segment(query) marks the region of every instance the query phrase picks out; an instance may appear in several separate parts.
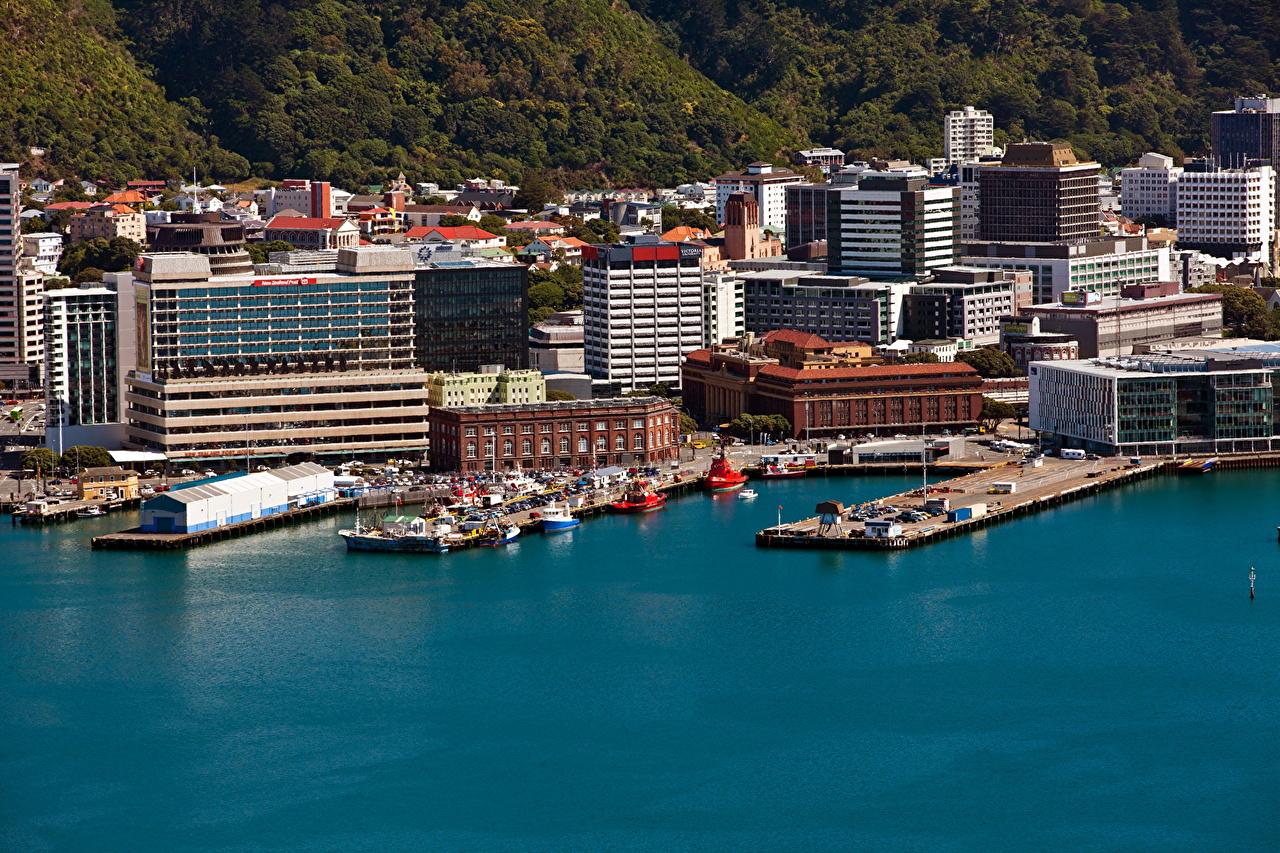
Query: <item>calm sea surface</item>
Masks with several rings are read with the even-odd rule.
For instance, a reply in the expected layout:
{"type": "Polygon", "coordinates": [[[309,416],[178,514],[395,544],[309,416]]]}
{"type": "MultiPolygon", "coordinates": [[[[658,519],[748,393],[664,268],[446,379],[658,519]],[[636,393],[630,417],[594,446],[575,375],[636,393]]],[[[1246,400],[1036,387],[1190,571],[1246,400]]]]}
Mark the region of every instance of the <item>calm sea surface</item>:
{"type": "Polygon", "coordinates": [[[866,499],[906,486],[908,478],[828,479],[759,485],[757,502],[689,495],[650,516],[593,519],[574,532],[448,556],[347,555],[335,531],[351,519],[333,518],[179,554],[91,553],[87,537],[127,525],[121,516],[35,530],[0,525],[0,849],[9,850],[958,850],[1280,850],[1280,472],[1158,479],[906,554],[794,553],[755,550],[751,534],[776,518],[808,515],[819,498],[866,499]],[[1249,565],[1258,566],[1258,601],[1248,601],[1249,565]]]}

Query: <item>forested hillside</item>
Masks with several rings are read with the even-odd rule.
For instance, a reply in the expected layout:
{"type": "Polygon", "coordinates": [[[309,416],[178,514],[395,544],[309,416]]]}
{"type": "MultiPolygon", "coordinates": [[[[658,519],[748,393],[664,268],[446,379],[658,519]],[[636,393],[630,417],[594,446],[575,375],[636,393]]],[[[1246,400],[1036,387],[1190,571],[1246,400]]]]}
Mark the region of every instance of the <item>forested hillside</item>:
{"type": "Polygon", "coordinates": [[[1205,150],[1210,110],[1228,107],[1234,93],[1280,92],[1280,4],[1270,0],[1123,0],[833,0],[366,0],[114,0],[0,0],[5,12],[1,114],[11,129],[0,156],[24,160],[30,144],[51,149],[35,170],[88,177],[178,173],[196,166],[223,179],[308,175],[356,185],[402,170],[416,179],[449,182],[477,173],[514,178],[544,170],[558,183],[669,184],[758,158],[776,158],[807,143],[839,145],[853,155],[890,154],[921,160],[940,153],[942,112],[969,102],[994,112],[1000,139],[1065,139],[1109,165],[1124,164],[1150,148],[1177,155],[1205,150]]]}

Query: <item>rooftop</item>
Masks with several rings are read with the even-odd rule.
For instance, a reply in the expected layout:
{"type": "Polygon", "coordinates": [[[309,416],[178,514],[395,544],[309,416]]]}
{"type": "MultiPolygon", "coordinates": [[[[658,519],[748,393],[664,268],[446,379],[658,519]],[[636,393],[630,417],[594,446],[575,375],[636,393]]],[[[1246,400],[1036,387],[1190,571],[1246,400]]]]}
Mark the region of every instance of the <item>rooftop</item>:
{"type": "Polygon", "coordinates": [[[607,398],[587,400],[555,401],[540,403],[516,404],[504,404],[458,407],[436,407],[435,411],[445,411],[463,414],[516,414],[530,412],[567,412],[586,408],[606,410],[650,405],[669,402],[664,398],[653,396],[639,397],[607,398]]]}

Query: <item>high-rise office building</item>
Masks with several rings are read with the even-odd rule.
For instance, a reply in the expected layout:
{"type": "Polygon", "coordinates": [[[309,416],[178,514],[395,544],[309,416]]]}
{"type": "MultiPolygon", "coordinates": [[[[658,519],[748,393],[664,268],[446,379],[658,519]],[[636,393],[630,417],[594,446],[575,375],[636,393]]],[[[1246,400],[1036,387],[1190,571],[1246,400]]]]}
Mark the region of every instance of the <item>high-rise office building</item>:
{"type": "Polygon", "coordinates": [[[471,258],[445,261],[420,260],[414,273],[413,290],[414,337],[413,352],[415,366],[426,371],[477,371],[482,364],[500,363],[512,369],[529,367],[528,328],[528,276],[526,266],[471,258]]]}
{"type": "Polygon", "coordinates": [[[1259,165],[1247,168],[1219,168],[1213,160],[1188,161],[1177,185],[1176,208],[1179,249],[1198,249],[1213,256],[1244,260],[1268,262],[1276,220],[1275,209],[1275,171],[1270,165],[1259,165]]]}
{"type": "Polygon", "coordinates": [[[32,352],[26,342],[27,336],[28,317],[32,312],[27,293],[32,283],[23,276],[20,267],[22,244],[20,229],[21,196],[19,172],[20,163],[0,163],[0,364],[16,365],[33,362],[38,354],[32,352]]]}
{"type": "Polygon", "coordinates": [[[45,339],[47,423],[50,428],[102,424],[121,421],[119,380],[117,368],[119,315],[117,293],[106,286],[56,288],[45,293],[45,339]]]}
{"type": "Polygon", "coordinates": [[[1125,217],[1142,220],[1152,220],[1170,225],[1175,224],[1178,181],[1183,172],[1183,168],[1174,166],[1172,157],[1149,151],[1140,158],[1137,166],[1121,169],[1121,211],[1125,217]]]}
{"type": "Polygon", "coordinates": [[[887,277],[925,277],[932,268],[953,264],[957,256],[956,238],[959,226],[959,190],[953,187],[932,187],[922,169],[901,169],[862,173],[856,188],[834,187],[827,194],[827,215],[828,265],[831,272],[887,277]]]}
{"type": "Polygon", "coordinates": [[[1009,145],[1000,163],[981,167],[979,173],[981,204],[979,214],[979,240],[997,242],[1071,242],[1098,238],[1100,233],[1099,164],[1095,162],[1079,162],[1068,143],[1031,142],[1009,145]]]}
{"type": "Polygon", "coordinates": [[[943,157],[946,164],[958,164],[974,161],[982,156],[991,154],[994,149],[994,120],[989,112],[966,105],[962,110],[955,110],[946,114],[944,121],[943,157]]]}
{"type": "MultiPolygon", "coordinates": [[[[1235,97],[1234,109],[1213,112],[1211,116],[1211,143],[1214,156],[1222,168],[1243,168],[1257,164],[1265,164],[1280,172],[1280,97],[1256,96],[1235,97]]],[[[1275,188],[1277,203],[1280,204],[1280,186],[1275,188]]]]}
{"type": "Polygon", "coordinates": [[[827,194],[830,189],[829,184],[792,184],[785,187],[786,221],[784,247],[788,250],[798,246],[827,240],[827,194]]]}
{"type": "Polygon", "coordinates": [[[646,388],[658,382],[679,386],[681,360],[688,352],[703,346],[703,275],[701,249],[695,245],[664,242],[647,235],[628,243],[587,246],[583,251],[584,297],[584,350],[586,371],[599,386],[622,392],[646,388]]]}
{"type": "Polygon", "coordinates": [[[762,226],[785,234],[787,215],[785,192],[788,185],[807,182],[804,176],[785,168],[777,167],[769,163],[757,162],[749,165],[745,171],[734,171],[716,177],[713,182],[716,187],[717,222],[725,222],[725,207],[730,197],[736,193],[747,193],[754,196],[759,207],[759,220],[762,226]]]}
{"type": "Polygon", "coordinates": [[[410,252],[390,248],[341,249],[334,271],[303,274],[212,274],[208,255],[189,253],[143,255],[136,271],[138,368],[127,379],[127,445],[133,448],[167,453],[170,459],[234,465],[248,457],[280,458],[300,454],[337,458],[422,452],[426,447],[427,374],[415,366],[414,337],[415,260],[410,252]]]}

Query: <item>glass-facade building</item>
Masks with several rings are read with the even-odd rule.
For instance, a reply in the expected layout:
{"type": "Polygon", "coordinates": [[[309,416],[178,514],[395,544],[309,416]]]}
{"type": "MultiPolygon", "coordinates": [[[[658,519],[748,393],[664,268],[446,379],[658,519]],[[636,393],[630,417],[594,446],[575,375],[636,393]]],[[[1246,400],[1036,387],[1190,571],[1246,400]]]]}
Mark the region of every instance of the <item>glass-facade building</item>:
{"type": "Polygon", "coordinates": [[[412,281],[413,359],[417,369],[433,372],[473,372],[483,364],[502,364],[512,369],[529,367],[527,268],[518,264],[453,261],[432,264],[416,269],[412,281]]]}
{"type": "Polygon", "coordinates": [[[116,291],[99,286],[88,288],[65,288],[46,291],[46,342],[47,422],[49,426],[86,426],[118,422],[120,418],[117,348],[118,300],[116,291]]]}

